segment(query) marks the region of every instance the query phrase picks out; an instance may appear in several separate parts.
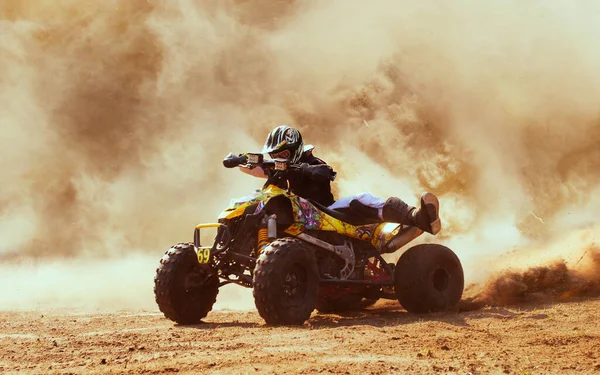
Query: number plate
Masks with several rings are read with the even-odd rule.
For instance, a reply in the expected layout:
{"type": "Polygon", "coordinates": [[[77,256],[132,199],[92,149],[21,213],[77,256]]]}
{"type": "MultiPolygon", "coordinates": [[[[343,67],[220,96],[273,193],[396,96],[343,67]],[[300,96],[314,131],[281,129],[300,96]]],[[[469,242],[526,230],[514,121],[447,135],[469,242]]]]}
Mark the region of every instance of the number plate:
{"type": "Polygon", "coordinates": [[[201,264],[206,264],[210,262],[211,254],[211,249],[208,247],[200,247],[202,248],[198,248],[197,252],[198,262],[201,264]]]}

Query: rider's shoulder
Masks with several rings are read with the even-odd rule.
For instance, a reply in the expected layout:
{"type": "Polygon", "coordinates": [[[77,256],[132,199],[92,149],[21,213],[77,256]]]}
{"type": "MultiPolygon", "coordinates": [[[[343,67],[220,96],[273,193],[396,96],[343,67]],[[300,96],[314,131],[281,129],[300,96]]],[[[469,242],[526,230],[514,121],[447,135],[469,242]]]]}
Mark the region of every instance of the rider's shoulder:
{"type": "Polygon", "coordinates": [[[312,154],[312,151],[316,148],[313,145],[309,144],[305,145],[304,144],[303,150],[304,154],[312,154]]]}
{"type": "Polygon", "coordinates": [[[327,164],[326,162],[319,158],[315,156],[314,157],[313,151],[315,147],[311,145],[308,145],[304,146],[304,151],[300,160],[300,162],[303,162],[314,165],[323,164],[327,164]]]}

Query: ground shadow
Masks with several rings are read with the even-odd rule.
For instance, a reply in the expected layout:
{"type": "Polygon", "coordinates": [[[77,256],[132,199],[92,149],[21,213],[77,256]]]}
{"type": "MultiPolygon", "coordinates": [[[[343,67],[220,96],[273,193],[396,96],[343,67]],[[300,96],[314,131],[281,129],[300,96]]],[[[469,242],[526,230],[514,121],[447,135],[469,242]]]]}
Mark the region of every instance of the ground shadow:
{"type": "Polygon", "coordinates": [[[276,326],[267,324],[263,321],[257,322],[240,321],[236,318],[231,321],[209,322],[203,321],[199,324],[189,325],[174,325],[179,328],[206,330],[225,328],[263,329],[267,327],[283,327],[299,329],[312,329],[331,328],[366,325],[379,328],[399,326],[423,322],[439,322],[458,327],[470,327],[469,320],[482,319],[494,319],[503,320],[515,318],[527,313],[539,312],[527,317],[533,319],[544,319],[549,316],[541,310],[560,304],[566,304],[579,303],[592,300],[600,300],[600,297],[580,297],[557,301],[530,301],[508,306],[496,306],[474,305],[467,299],[460,302],[456,308],[450,311],[424,314],[416,314],[407,312],[399,304],[392,301],[381,301],[375,305],[367,308],[336,313],[322,313],[315,311],[307,322],[302,325],[284,326],[276,326]]]}
{"type": "Polygon", "coordinates": [[[456,312],[457,311],[423,314],[412,314],[403,309],[398,303],[388,302],[384,302],[362,310],[353,310],[336,313],[322,313],[316,312],[308,322],[309,327],[320,328],[328,328],[348,326],[355,326],[366,325],[376,327],[385,327],[398,326],[417,322],[430,321],[436,321],[445,323],[456,326],[468,326],[464,315],[456,312]]]}
{"type": "Polygon", "coordinates": [[[202,321],[197,324],[189,325],[175,324],[175,327],[180,328],[187,329],[210,330],[220,328],[233,328],[231,327],[240,328],[260,328],[265,325],[260,323],[242,322],[237,321],[225,322],[206,322],[202,321]]]}
{"type": "Polygon", "coordinates": [[[481,319],[496,319],[503,320],[515,318],[527,313],[539,312],[537,314],[529,315],[528,318],[535,319],[544,319],[549,316],[541,310],[561,304],[569,304],[600,300],[600,297],[575,297],[570,299],[529,301],[505,306],[491,306],[474,303],[467,299],[460,302],[455,309],[450,311],[425,314],[415,314],[407,312],[398,304],[391,302],[386,302],[382,305],[376,305],[367,309],[331,314],[315,313],[308,322],[309,326],[321,328],[330,328],[343,326],[366,325],[377,327],[389,327],[428,321],[440,322],[455,326],[469,326],[468,320],[481,319]]]}

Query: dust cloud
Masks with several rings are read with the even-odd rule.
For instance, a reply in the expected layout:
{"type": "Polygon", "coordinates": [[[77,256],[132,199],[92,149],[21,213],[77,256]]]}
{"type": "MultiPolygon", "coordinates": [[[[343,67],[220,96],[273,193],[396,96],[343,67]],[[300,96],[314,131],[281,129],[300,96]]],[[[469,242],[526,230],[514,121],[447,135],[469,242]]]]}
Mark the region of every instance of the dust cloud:
{"type": "MultiPolygon", "coordinates": [[[[600,5],[594,2],[442,1],[308,1],[222,0],[40,1],[3,0],[0,4],[0,96],[1,156],[0,213],[1,305],[4,309],[64,306],[153,309],[152,279],[156,262],[171,244],[190,240],[195,223],[212,220],[230,199],[260,184],[250,176],[222,168],[219,160],[228,153],[258,150],[268,130],[283,123],[296,125],[318,154],[339,172],[335,194],[344,195],[367,190],[379,196],[398,195],[414,205],[421,191],[428,190],[440,195],[445,226],[437,239],[425,235],[420,241],[437,241],[452,247],[463,261],[468,282],[481,283],[507,267],[523,266],[525,253],[536,259],[531,265],[579,256],[595,242],[600,174],[600,52],[593,42],[600,38],[600,5]]],[[[219,297],[222,308],[240,299],[226,292],[219,297]]]]}
{"type": "MultiPolygon", "coordinates": [[[[493,273],[485,283],[469,285],[466,289],[463,300],[459,306],[461,310],[472,310],[487,306],[508,306],[529,303],[553,303],[570,300],[580,297],[600,296],[600,249],[595,243],[586,247],[583,243],[571,250],[571,254],[563,249],[563,254],[574,255],[580,253],[578,259],[569,259],[559,255],[554,259],[538,265],[532,259],[528,261],[522,256],[528,251],[520,250],[518,254],[505,254],[512,266],[498,267],[499,271],[493,273]]],[[[536,259],[538,264],[540,259],[538,255],[536,259]]]]}

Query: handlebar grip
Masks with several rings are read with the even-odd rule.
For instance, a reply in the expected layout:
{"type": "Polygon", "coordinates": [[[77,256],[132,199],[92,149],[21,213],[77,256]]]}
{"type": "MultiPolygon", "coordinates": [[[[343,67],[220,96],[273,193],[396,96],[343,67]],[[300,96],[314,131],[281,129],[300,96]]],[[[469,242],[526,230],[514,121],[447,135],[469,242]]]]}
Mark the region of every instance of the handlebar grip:
{"type": "Polygon", "coordinates": [[[233,168],[238,166],[247,162],[247,157],[244,155],[235,156],[234,154],[230,152],[223,160],[223,163],[224,167],[229,168],[233,168]]]}

